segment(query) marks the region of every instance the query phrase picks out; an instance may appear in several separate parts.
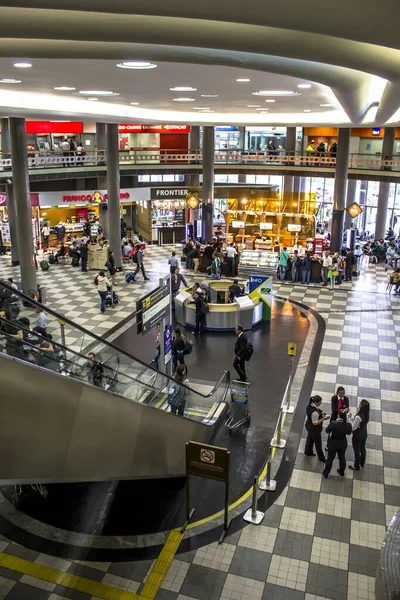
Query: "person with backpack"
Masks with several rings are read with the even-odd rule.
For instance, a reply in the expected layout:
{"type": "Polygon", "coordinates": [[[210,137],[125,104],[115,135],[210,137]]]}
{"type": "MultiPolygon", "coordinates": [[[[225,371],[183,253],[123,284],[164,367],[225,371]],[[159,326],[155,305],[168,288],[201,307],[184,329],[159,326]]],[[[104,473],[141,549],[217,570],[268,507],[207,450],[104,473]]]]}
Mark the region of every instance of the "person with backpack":
{"type": "Polygon", "coordinates": [[[173,382],[171,385],[167,402],[170,407],[171,413],[180,416],[184,416],[184,411],[186,403],[186,397],[187,389],[180,384],[187,382],[187,370],[185,365],[181,363],[176,369],[173,376],[173,382]]]}
{"type": "Polygon", "coordinates": [[[185,339],[179,328],[175,328],[173,332],[172,345],[172,350],[173,370],[175,373],[178,363],[181,365],[185,365],[185,350],[186,348],[185,339]]]}
{"type": "Polygon", "coordinates": [[[247,377],[245,367],[245,360],[244,356],[246,352],[248,344],[248,340],[241,325],[237,325],[235,331],[237,338],[234,349],[235,355],[233,366],[237,372],[239,376],[240,381],[247,382],[247,377]]]}
{"type": "MultiPolygon", "coordinates": [[[[366,454],[367,426],[369,421],[370,405],[368,401],[362,398],[359,405],[359,408],[353,420],[351,420],[353,434],[352,435],[352,444],[354,452],[354,464],[348,466],[351,470],[356,471],[360,470],[360,466],[364,467],[366,460],[366,454]]],[[[349,417],[351,417],[350,413],[349,417]]]]}
{"type": "Polygon", "coordinates": [[[136,266],[135,277],[139,271],[140,270],[142,274],[145,281],[149,281],[150,280],[147,276],[144,268],[143,259],[143,252],[139,243],[135,245],[136,251],[132,258],[134,263],[136,263],[137,267],[136,266]]]}

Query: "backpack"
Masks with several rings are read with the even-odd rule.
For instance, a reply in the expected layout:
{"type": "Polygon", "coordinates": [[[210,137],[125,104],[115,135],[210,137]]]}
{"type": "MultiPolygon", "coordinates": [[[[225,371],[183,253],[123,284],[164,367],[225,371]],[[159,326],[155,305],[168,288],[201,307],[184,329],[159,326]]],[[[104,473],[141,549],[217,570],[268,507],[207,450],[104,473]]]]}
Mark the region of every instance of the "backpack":
{"type": "Polygon", "coordinates": [[[183,353],[186,355],[192,354],[191,353],[193,349],[193,341],[186,338],[185,337],[184,344],[184,349],[183,353]]]}
{"type": "Polygon", "coordinates": [[[205,315],[209,313],[209,308],[208,303],[203,300],[202,299],[201,312],[201,313],[205,315]]]}
{"type": "Polygon", "coordinates": [[[44,260],[40,262],[40,266],[43,271],[48,271],[50,266],[48,262],[44,260]]]}
{"type": "Polygon", "coordinates": [[[52,252],[49,256],[48,260],[50,265],[55,264],[56,260],[55,262],[55,257],[53,253],[52,252]]]}
{"type": "Polygon", "coordinates": [[[244,352],[242,356],[245,361],[249,361],[250,360],[252,356],[254,351],[253,346],[251,342],[248,342],[244,352]]]}
{"type": "Polygon", "coordinates": [[[135,277],[135,273],[134,272],[130,272],[126,274],[125,279],[126,283],[128,284],[134,282],[135,277]]]}

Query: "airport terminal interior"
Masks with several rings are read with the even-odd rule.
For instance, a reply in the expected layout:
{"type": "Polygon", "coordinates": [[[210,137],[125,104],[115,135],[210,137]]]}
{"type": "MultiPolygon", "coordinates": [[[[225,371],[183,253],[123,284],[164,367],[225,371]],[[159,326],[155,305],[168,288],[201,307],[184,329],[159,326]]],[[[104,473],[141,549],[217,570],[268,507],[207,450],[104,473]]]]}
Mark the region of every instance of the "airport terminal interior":
{"type": "Polygon", "coordinates": [[[400,136],[400,8],[394,0],[317,3],[226,2],[138,1],[15,0],[0,3],[0,88],[0,600],[397,600],[400,596],[400,136]]]}

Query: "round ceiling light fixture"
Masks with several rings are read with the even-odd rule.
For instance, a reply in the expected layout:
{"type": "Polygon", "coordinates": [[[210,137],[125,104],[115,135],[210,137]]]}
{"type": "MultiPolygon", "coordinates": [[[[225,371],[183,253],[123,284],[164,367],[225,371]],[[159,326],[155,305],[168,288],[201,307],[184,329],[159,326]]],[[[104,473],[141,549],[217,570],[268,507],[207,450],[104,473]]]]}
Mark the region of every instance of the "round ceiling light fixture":
{"type": "Polygon", "coordinates": [[[59,87],[54,87],[54,90],[61,91],[73,91],[77,89],[75,87],[63,86],[57,86],[59,87]]]}
{"type": "Polygon", "coordinates": [[[113,96],[117,96],[120,94],[115,92],[106,90],[81,90],[75,94],[85,96],[101,96],[108,97],[113,96]]]}
{"type": "Polygon", "coordinates": [[[130,105],[135,106],[137,106],[141,103],[137,102],[131,102],[130,105]]]}
{"type": "Polygon", "coordinates": [[[173,100],[177,102],[191,102],[196,100],[194,98],[184,97],[180,97],[178,98],[174,98],[173,100]]]}
{"type": "Polygon", "coordinates": [[[334,107],[334,104],[324,103],[326,104],[320,104],[320,107],[334,107]]]}
{"type": "Polygon", "coordinates": [[[92,102],[98,101],[98,98],[94,97],[90,97],[86,99],[89,101],[93,101],[92,102]]]}
{"type": "Polygon", "coordinates": [[[303,84],[298,84],[298,86],[297,87],[301,89],[307,89],[311,88],[311,84],[307,84],[305,83],[303,84]]]}
{"type": "Polygon", "coordinates": [[[151,63],[152,62],[140,61],[125,61],[120,63],[119,64],[118,62],[117,67],[127,69],[139,69],[137,70],[153,69],[157,67],[157,64],[151,63]]]}
{"type": "Polygon", "coordinates": [[[208,107],[192,107],[193,110],[210,110],[210,108],[208,107]]]}
{"type": "Polygon", "coordinates": [[[250,79],[246,78],[240,78],[236,79],[236,82],[244,83],[246,82],[250,82],[250,79]]]}
{"type": "Polygon", "coordinates": [[[270,91],[268,90],[261,90],[257,92],[253,92],[252,95],[261,96],[270,96],[283,97],[296,96],[301,95],[300,92],[291,91],[277,90],[270,91]]]}
{"type": "Polygon", "coordinates": [[[309,109],[304,109],[303,112],[307,113],[311,113],[312,111],[309,109]]]}
{"type": "Polygon", "coordinates": [[[32,66],[32,64],[28,62],[15,62],[14,65],[14,67],[19,68],[31,68],[32,66]]]}
{"type": "Polygon", "coordinates": [[[0,79],[0,83],[11,84],[18,84],[23,82],[20,80],[15,79],[11,78],[2,78],[4,79],[0,79]]]}
{"type": "Polygon", "coordinates": [[[182,92],[197,91],[197,88],[192,87],[188,86],[180,86],[176,87],[172,87],[168,89],[170,89],[170,91],[182,92]]]}
{"type": "Polygon", "coordinates": [[[261,107],[261,105],[247,105],[248,108],[256,108],[261,107]]]}
{"type": "Polygon", "coordinates": [[[217,94],[201,94],[201,97],[210,98],[215,98],[220,96],[217,94]]]}

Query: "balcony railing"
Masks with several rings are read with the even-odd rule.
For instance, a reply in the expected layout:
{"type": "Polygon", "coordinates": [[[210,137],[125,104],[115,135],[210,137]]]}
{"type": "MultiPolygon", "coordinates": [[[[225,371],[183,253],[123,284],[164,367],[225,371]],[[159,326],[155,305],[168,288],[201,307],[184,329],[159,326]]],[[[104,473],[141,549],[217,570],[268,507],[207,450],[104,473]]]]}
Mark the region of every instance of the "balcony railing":
{"type": "MultiPolygon", "coordinates": [[[[336,164],[336,156],[328,153],[317,155],[312,155],[304,153],[295,153],[259,151],[230,151],[215,151],[215,164],[258,165],[287,167],[333,169],[336,164]]],[[[120,151],[120,165],[144,165],[189,164],[195,165],[203,162],[202,150],[188,151],[163,150],[135,150],[131,151],[120,151]]],[[[107,162],[106,152],[101,150],[83,154],[71,153],[67,156],[60,153],[28,153],[28,159],[29,169],[70,168],[89,166],[104,166],[107,162]]],[[[386,156],[382,155],[350,154],[349,159],[349,169],[400,171],[400,155],[386,156]]],[[[0,160],[0,169],[4,171],[11,170],[12,165],[11,155],[2,153],[0,160]]]]}

